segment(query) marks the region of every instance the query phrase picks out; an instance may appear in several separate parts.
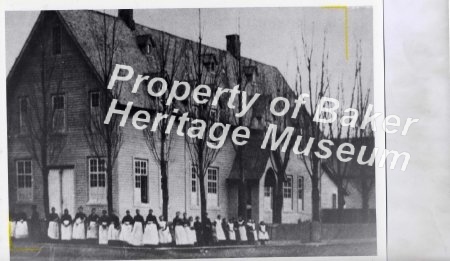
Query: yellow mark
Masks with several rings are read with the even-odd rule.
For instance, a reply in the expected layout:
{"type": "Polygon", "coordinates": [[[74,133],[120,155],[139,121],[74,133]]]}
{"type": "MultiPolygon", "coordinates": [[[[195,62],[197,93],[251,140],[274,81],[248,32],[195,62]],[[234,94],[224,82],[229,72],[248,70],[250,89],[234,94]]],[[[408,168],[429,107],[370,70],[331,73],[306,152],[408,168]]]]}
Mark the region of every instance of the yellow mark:
{"type": "Polygon", "coordinates": [[[348,7],[346,6],[326,6],[322,8],[337,9],[344,10],[344,32],[345,50],[345,55],[347,61],[349,58],[349,47],[348,40],[349,42],[348,29],[348,7]]]}
{"type": "Polygon", "coordinates": [[[12,237],[12,233],[11,229],[12,231],[11,225],[11,221],[10,223],[8,219],[8,228],[9,244],[11,250],[13,247],[12,237]]]}
{"type": "Polygon", "coordinates": [[[40,248],[34,247],[19,247],[17,248],[12,248],[12,252],[37,252],[41,249],[40,248]]]}

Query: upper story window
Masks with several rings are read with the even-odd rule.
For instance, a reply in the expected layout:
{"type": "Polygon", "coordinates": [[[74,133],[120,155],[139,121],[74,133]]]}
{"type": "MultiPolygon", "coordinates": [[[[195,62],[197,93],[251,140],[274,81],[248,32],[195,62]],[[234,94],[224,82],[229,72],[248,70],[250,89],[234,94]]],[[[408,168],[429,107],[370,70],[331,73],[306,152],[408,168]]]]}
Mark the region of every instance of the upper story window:
{"type": "Polygon", "coordinates": [[[100,105],[100,93],[97,91],[93,92],[91,92],[90,95],[90,108],[93,109],[97,109],[100,105]]]}
{"type": "Polygon", "coordinates": [[[27,125],[29,106],[28,99],[27,97],[23,97],[19,99],[19,132],[22,133],[26,133],[27,129],[27,125]]]}
{"type": "Polygon", "coordinates": [[[152,36],[147,34],[148,35],[141,35],[137,36],[137,43],[139,47],[144,54],[151,54],[152,50],[156,47],[156,44],[152,36]]]}
{"type": "Polygon", "coordinates": [[[245,66],[243,67],[243,71],[247,81],[248,82],[254,84],[252,83],[256,83],[256,80],[258,73],[257,67],[252,65],[248,65],[250,66],[245,66]]]}
{"type": "Polygon", "coordinates": [[[20,160],[16,162],[17,180],[17,201],[32,201],[33,199],[33,181],[32,164],[31,160],[20,160]]]}
{"type": "Polygon", "coordinates": [[[62,43],[61,35],[62,37],[61,30],[61,26],[59,25],[57,25],[53,27],[52,32],[52,53],[55,55],[61,54],[61,41],[62,43]]]}
{"type": "Polygon", "coordinates": [[[217,63],[217,59],[215,55],[210,53],[208,53],[203,55],[203,65],[204,65],[207,72],[210,73],[214,73],[216,70],[217,63]]]}
{"type": "Polygon", "coordinates": [[[65,110],[66,106],[65,101],[65,96],[61,94],[57,94],[52,96],[53,122],[53,131],[57,132],[61,132],[65,130],[66,125],[66,121],[65,117],[66,115],[65,110]]]}
{"type": "Polygon", "coordinates": [[[283,183],[283,209],[286,210],[292,210],[292,206],[293,188],[293,177],[291,176],[287,176],[285,181],[283,183]]]}

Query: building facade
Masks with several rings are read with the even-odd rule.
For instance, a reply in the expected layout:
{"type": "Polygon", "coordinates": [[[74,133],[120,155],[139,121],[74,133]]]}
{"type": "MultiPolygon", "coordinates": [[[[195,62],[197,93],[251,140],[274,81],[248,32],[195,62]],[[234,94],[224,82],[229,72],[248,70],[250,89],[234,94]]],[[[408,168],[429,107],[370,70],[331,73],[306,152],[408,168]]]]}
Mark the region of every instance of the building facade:
{"type": "MultiPolygon", "coordinates": [[[[49,166],[49,207],[55,207],[58,213],[67,208],[72,215],[80,205],[88,211],[92,208],[106,209],[107,176],[104,159],[96,157],[85,138],[85,116],[95,111],[99,104],[99,76],[101,69],[96,61],[93,42],[98,41],[98,21],[115,19],[119,40],[122,44],[119,50],[122,63],[130,65],[139,73],[145,73],[145,56],[154,41],[162,32],[134,23],[131,10],[118,15],[120,19],[94,11],[45,11],[41,13],[7,79],[8,139],[8,171],[10,208],[30,212],[30,206],[36,204],[40,212],[44,212],[43,191],[44,186],[39,163],[40,154],[31,152],[30,133],[40,133],[42,127],[39,123],[46,122],[51,125],[50,131],[54,132],[47,161],[49,166]],[[49,107],[52,113],[45,119],[41,111],[49,107]],[[25,115],[34,115],[32,122],[25,115]]],[[[123,129],[123,143],[114,166],[112,182],[113,198],[113,207],[118,216],[123,216],[126,210],[140,209],[145,214],[151,207],[158,216],[162,211],[162,202],[160,170],[146,142],[143,131],[135,129],[129,119],[123,129]]],[[[268,152],[260,149],[262,138],[257,135],[245,147],[245,176],[248,181],[247,212],[256,221],[272,222],[272,187],[276,177],[268,152]]],[[[173,217],[176,211],[186,212],[193,216],[200,216],[200,200],[198,179],[184,138],[174,134],[168,166],[169,170],[169,220],[173,217]]],[[[238,178],[236,153],[229,137],[215,160],[207,171],[205,182],[208,205],[207,209],[210,216],[237,217],[237,182],[238,178]]],[[[287,178],[283,188],[284,206],[283,223],[294,223],[311,219],[311,184],[309,176],[302,161],[293,155],[286,170],[287,178]]],[[[288,97],[292,94],[284,79],[276,68],[242,57],[245,77],[254,82],[248,89],[249,93],[259,92],[268,99],[283,94],[288,97]],[[264,78],[267,84],[258,84],[258,78],[264,78]]],[[[321,208],[336,208],[337,188],[332,179],[324,174],[321,181],[321,208]]],[[[261,129],[269,119],[267,110],[256,108],[249,113],[248,126],[254,130],[261,129]]],[[[233,59],[240,54],[239,36],[227,36],[227,51],[213,50],[233,59]]],[[[138,95],[128,96],[124,93],[121,102],[132,99],[137,107],[146,107],[138,95]]],[[[178,37],[169,35],[181,41],[189,41],[178,37]]]]}

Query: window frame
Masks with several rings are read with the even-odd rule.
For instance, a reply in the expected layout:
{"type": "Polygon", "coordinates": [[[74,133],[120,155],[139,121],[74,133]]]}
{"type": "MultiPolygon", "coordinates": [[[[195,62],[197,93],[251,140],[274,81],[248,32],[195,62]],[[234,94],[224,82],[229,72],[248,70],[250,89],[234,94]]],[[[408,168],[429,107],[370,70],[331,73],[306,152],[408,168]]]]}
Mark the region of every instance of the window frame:
{"type": "Polygon", "coordinates": [[[19,97],[19,132],[20,134],[24,134],[27,133],[27,125],[28,125],[25,118],[27,116],[23,114],[22,102],[24,102],[24,100],[27,107],[27,109],[25,113],[28,113],[30,108],[29,100],[27,96],[22,96],[24,97],[19,97]]]}
{"type": "Polygon", "coordinates": [[[198,169],[196,165],[192,165],[191,167],[191,171],[190,176],[191,176],[190,181],[190,202],[191,206],[198,207],[199,205],[199,191],[200,187],[197,172],[198,169]],[[193,197],[193,196],[195,195],[195,201],[193,197]],[[195,187],[195,192],[194,190],[195,187]]]}
{"type": "Polygon", "coordinates": [[[283,182],[283,211],[293,211],[294,187],[294,180],[293,175],[286,175],[286,181],[283,182]],[[286,208],[286,204],[284,204],[284,202],[286,199],[290,199],[291,203],[289,207],[290,208],[286,208]],[[286,184],[288,181],[289,179],[290,181],[290,187],[286,186],[286,184]],[[286,196],[286,192],[288,192],[290,193],[290,197],[288,197],[286,196]]]}
{"type": "Polygon", "coordinates": [[[52,126],[53,132],[65,132],[67,127],[67,117],[66,113],[67,107],[66,95],[63,93],[56,93],[51,95],[51,105],[53,117],[52,122],[52,126]],[[61,130],[57,130],[55,125],[55,121],[57,119],[55,118],[57,110],[62,110],[63,120],[63,126],[61,130]],[[58,97],[62,97],[63,99],[63,108],[61,109],[55,109],[55,98],[57,98],[58,97]]]}
{"type": "MultiPolygon", "coordinates": [[[[139,200],[136,200],[136,198],[133,199],[134,205],[146,205],[150,204],[150,187],[149,180],[150,176],[149,171],[150,171],[149,164],[149,160],[144,158],[134,157],[133,160],[133,197],[135,196],[134,194],[134,190],[138,188],[142,190],[142,175],[147,177],[147,185],[146,183],[147,189],[147,193],[146,198],[147,196],[147,202],[143,202],[142,199],[142,191],[141,192],[141,196],[139,200]],[[145,164],[145,174],[139,173],[139,175],[136,171],[136,162],[144,162],[145,164]],[[137,179],[139,176],[139,187],[136,187],[137,183],[137,179]]],[[[142,166],[140,163],[140,168],[142,168],[142,166]]]]}
{"type": "Polygon", "coordinates": [[[108,183],[107,178],[108,180],[107,173],[106,158],[104,157],[89,157],[87,158],[88,182],[88,204],[96,204],[98,205],[107,204],[107,189],[108,183]],[[104,190],[104,198],[100,199],[96,198],[94,199],[91,194],[92,193],[94,188],[100,189],[99,188],[105,189],[104,190]],[[91,163],[92,159],[96,161],[96,171],[91,171],[91,163]],[[100,175],[104,173],[104,186],[99,186],[100,182],[100,175]],[[104,171],[101,171],[99,167],[100,165],[100,161],[103,160],[105,165],[104,167],[104,171]],[[96,186],[92,186],[92,176],[96,176],[96,186]]]}
{"type": "Polygon", "coordinates": [[[304,180],[305,180],[303,176],[299,176],[298,178],[297,191],[297,203],[300,199],[301,201],[301,206],[302,207],[298,206],[299,211],[304,211],[304,204],[305,200],[304,195],[304,180]]]}
{"type": "Polygon", "coordinates": [[[219,168],[217,167],[210,167],[207,169],[206,178],[206,192],[207,202],[209,202],[208,197],[209,194],[215,194],[217,199],[216,202],[217,200],[216,204],[207,203],[207,208],[217,208],[220,206],[219,193],[219,168]],[[210,182],[209,173],[210,170],[215,171],[216,175],[216,179],[212,181],[215,183],[215,187],[216,193],[210,193],[209,190],[210,189],[209,186],[210,182]]]}
{"type": "Polygon", "coordinates": [[[20,160],[16,160],[16,190],[17,202],[32,202],[34,199],[34,184],[33,165],[33,161],[30,159],[18,159],[20,160]],[[24,163],[23,168],[24,172],[23,173],[19,173],[19,163],[24,163]],[[19,195],[22,195],[21,191],[25,191],[26,190],[30,190],[25,192],[29,195],[25,198],[23,198],[19,195]],[[30,172],[26,172],[26,168],[25,164],[27,163],[31,164],[29,165],[30,172]],[[20,177],[23,177],[23,186],[20,186],[20,177]],[[27,183],[27,177],[29,177],[29,181],[30,185],[26,187],[27,183]]]}

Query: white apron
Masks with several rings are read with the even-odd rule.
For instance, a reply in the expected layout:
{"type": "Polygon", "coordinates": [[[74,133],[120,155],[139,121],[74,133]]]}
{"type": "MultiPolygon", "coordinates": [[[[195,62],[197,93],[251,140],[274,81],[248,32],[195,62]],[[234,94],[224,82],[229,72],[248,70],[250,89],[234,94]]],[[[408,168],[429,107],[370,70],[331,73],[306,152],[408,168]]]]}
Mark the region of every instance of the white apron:
{"type": "Polygon", "coordinates": [[[175,226],[175,239],[176,245],[184,245],[188,244],[188,241],[186,233],[184,227],[180,225],[176,225],[178,226],[175,226]]]}
{"type": "Polygon", "coordinates": [[[232,223],[228,223],[229,229],[229,240],[234,241],[236,240],[236,237],[234,229],[234,224],[232,223]]]}
{"type": "Polygon", "coordinates": [[[193,225],[193,222],[191,222],[190,227],[189,227],[187,232],[188,238],[189,243],[191,244],[195,244],[197,241],[196,232],[193,225]]]}
{"type": "Polygon", "coordinates": [[[61,225],[61,240],[71,240],[72,238],[72,226],[68,220],[65,220],[61,225]]]}
{"type": "Polygon", "coordinates": [[[48,231],[48,237],[51,239],[55,240],[59,239],[59,229],[58,222],[52,221],[49,222],[48,231]]]}
{"type": "Polygon", "coordinates": [[[243,221],[239,222],[238,223],[238,228],[240,239],[240,241],[248,241],[247,236],[247,234],[245,226],[243,221]]]}
{"type": "Polygon", "coordinates": [[[87,234],[86,238],[89,239],[97,239],[98,237],[98,226],[96,222],[94,221],[90,221],[88,227],[87,234]]]}
{"type": "Polygon", "coordinates": [[[143,230],[142,223],[140,222],[135,222],[131,233],[131,237],[130,244],[136,246],[141,246],[142,244],[143,234],[143,230]]]}
{"type": "Polygon", "coordinates": [[[132,231],[133,227],[134,226],[129,223],[130,222],[126,222],[122,224],[121,230],[120,234],[119,239],[120,240],[124,242],[130,243],[131,241],[132,231]]]}
{"type": "Polygon", "coordinates": [[[263,240],[269,240],[269,236],[267,231],[266,230],[266,226],[264,225],[260,225],[260,229],[258,233],[259,240],[265,241],[263,240]]]}
{"type": "Polygon", "coordinates": [[[159,241],[158,230],[156,224],[150,221],[149,221],[145,227],[145,229],[143,237],[143,244],[146,245],[158,245],[159,241]]]}
{"type": "Polygon", "coordinates": [[[255,241],[259,240],[258,239],[257,231],[256,230],[255,225],[254,223],[250,223],[249,225],[251,229],[250,232],[253,234],[254,240],[255,241]]]}
{"type": "Polygon", "coordinates": [[[108,240],[119,240],[120,230],[115,228],[114,224],[113,223],[109,225],[108,234],[108,240]]]}
{"type": "Polygon", "coordinates": [[[104,245],[108,244],[108,232],[109,228],[107,224],[107,222],[102,222],[99,226],[99,243],[100,245],[104,245]]]}
{"type": "Polygon", "coordinates": [[[28,230],[28,226],[27,221],[23,220],[19,220],[18,222],[17,220],[14,230],[14,234],[13,238],[19,239],[28,238],[29,235],[28,230]]]}
{"type": "Polygon", "coordinates": [[[221,221],[219,220],[217,220],[215,221],[216,225],[215,224],[216,235],[217,241],[222,241],[226,240],[226,239],[223,229],[221,225],[221,221]]]}
{"type": "Polygon", "coordinates": [[[83,240],[86,238],[85,233],[85,226],[83,221],[81,218],[77,218],[74,223],[73,226],[72,238],[75,239],[83,240]]]}
{"type": "Polygon", "coordinates": [[[161,227],[159,231],[159,243],[162,244],[167,244],[172,243],[172,237],[170,233],[170,229],[165,225],[167,224],[166,221],[159,221],[159,223],[161,227]]]}
{"type": "Polygon", "coordinates": [[[14,236],[15,226],[16,222],[14,221],[9,221],[9,225],[10,225],[9,229],[10,229],[9,231],[11,239],[12,238],[14,238],[15,234],[14,236]]]}

